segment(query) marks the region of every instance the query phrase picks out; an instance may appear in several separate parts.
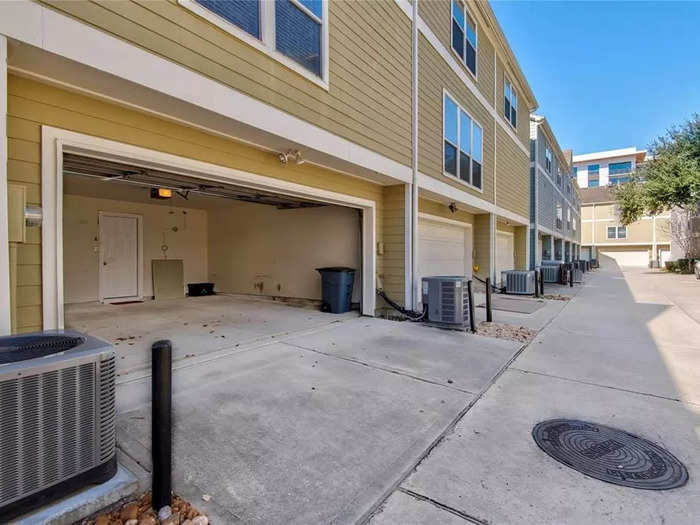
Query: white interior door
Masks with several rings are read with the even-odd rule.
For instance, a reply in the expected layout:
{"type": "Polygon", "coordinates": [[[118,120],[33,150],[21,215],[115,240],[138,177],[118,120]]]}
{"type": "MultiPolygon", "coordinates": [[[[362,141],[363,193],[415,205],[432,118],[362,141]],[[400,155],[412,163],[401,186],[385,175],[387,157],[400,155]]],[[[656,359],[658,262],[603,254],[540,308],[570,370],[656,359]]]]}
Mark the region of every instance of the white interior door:
{"type": "Polygon", "coordinates": [[[501,272],[507,270],[514,270],[514,235],[507,233],[497,232],[496,241],[496,281],[501,282],[501,272]]]}
{"type": "Polygon", "coordinates": [[[125,214],[111,214],[101,213],[99,218],[100,232],[100,256],[99,260],[100,268],[100,300],[107,301],[114,299],[139,297],[139,217],[125,214]]]}
{"type": "Polygon", "coordinates": [[[439,222],[421,218],[419,222],[418,255],[418,272],[419,282],[423,276],[446,275],[454,275],[471,277],[472,241],[471,228],[443,222],[439,222]]]}

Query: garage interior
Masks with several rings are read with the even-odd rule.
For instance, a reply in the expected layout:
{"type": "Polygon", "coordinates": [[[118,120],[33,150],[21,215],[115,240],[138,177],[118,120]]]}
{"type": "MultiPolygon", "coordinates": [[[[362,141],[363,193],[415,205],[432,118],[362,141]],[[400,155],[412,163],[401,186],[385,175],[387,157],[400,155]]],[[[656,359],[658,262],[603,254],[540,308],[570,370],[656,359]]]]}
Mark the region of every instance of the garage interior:
{"type": "MultiPolygon", "coordinates": [[[[65,326],[116,340],[134,338],[139,325],[166,326],[212,323],[234,313],[256,324],[249,312],[255,311],[262,326],[266,310],[271,313],[269,332],[294,328],[286,324],[272,326],[280,314],[274,309],[282,307],[288,316],[318,319],[334,315],[318,312],[321,296],[321,280],[316,268],[338,266],[356,269],[352,305],[361,303],[361,210],[282,195],[191,176],[73,154],[63,154],[63,274],[65,326]],[[213,283],[217,296],[187,298],[188,283],[213,283]],[[308,307],[293,314],[289,304],[308,307]],[[117,318],[123,322],[118,331],[112,333],[117,318]]],[[[252,329],[241,322],[237,325],[244,331],[252,329]]],[[[255,329],[243,336],[256,336],[255,329]]]]}

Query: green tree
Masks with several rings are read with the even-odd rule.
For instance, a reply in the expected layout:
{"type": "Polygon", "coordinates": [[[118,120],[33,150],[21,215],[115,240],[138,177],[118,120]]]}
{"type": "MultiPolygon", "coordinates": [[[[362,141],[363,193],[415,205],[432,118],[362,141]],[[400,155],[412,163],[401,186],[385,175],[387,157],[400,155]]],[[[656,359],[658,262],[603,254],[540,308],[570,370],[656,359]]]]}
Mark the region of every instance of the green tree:
{"type": "Polygon", "coordinates": [[[653,215],[670,210],[674,216],[672,220],[671,232],[674,238],[685,252],[687,258],[691,258],[694,250],[692,220],[697,217],[700,204],[700,115],[696,114],[691,119],[682,125],[671,129],[664,135],[655,140],[649,148],[649,160],[639,167],[628,183],[615,187],[615,196],[618,202],[621,223],[627,225],[638,220],[644,215],[653,215]]]}

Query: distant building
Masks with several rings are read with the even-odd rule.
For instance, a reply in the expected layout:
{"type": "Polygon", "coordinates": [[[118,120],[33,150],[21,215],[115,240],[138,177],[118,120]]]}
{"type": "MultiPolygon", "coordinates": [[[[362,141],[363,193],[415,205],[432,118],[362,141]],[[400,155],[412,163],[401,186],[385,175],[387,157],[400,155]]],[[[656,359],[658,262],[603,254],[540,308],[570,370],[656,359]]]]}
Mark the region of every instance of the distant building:
{"type": "Polygon", "coordinates": [[[639,164],[645,161],[646,151],[632,147],[621,149],[573,156],[573,165],[578,183],[581,188],[581,206],[582,228],[581,235],[582,259],[597,258],[601,255],[608,256],[616,260],[620,266],[634,266],[643,267],[661,265],[672,258],[671,253],[670,213],[654,216],[645,216],[634,223],[624,226],[620,223],[619,214],[611,186],[627,182],[639,164]]]}

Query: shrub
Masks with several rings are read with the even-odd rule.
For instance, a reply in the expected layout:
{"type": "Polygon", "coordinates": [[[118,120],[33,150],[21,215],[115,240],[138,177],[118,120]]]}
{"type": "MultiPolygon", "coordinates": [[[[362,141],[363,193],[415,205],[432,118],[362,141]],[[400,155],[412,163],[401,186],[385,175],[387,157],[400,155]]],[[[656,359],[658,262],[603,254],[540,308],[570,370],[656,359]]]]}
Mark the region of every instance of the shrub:
{"type": "Polygon", "coordinates": [[[676,262],[674,261],[666,261],[665,264],[665,269],[670,272],[673,272],[676,265],[676,262]]]}

